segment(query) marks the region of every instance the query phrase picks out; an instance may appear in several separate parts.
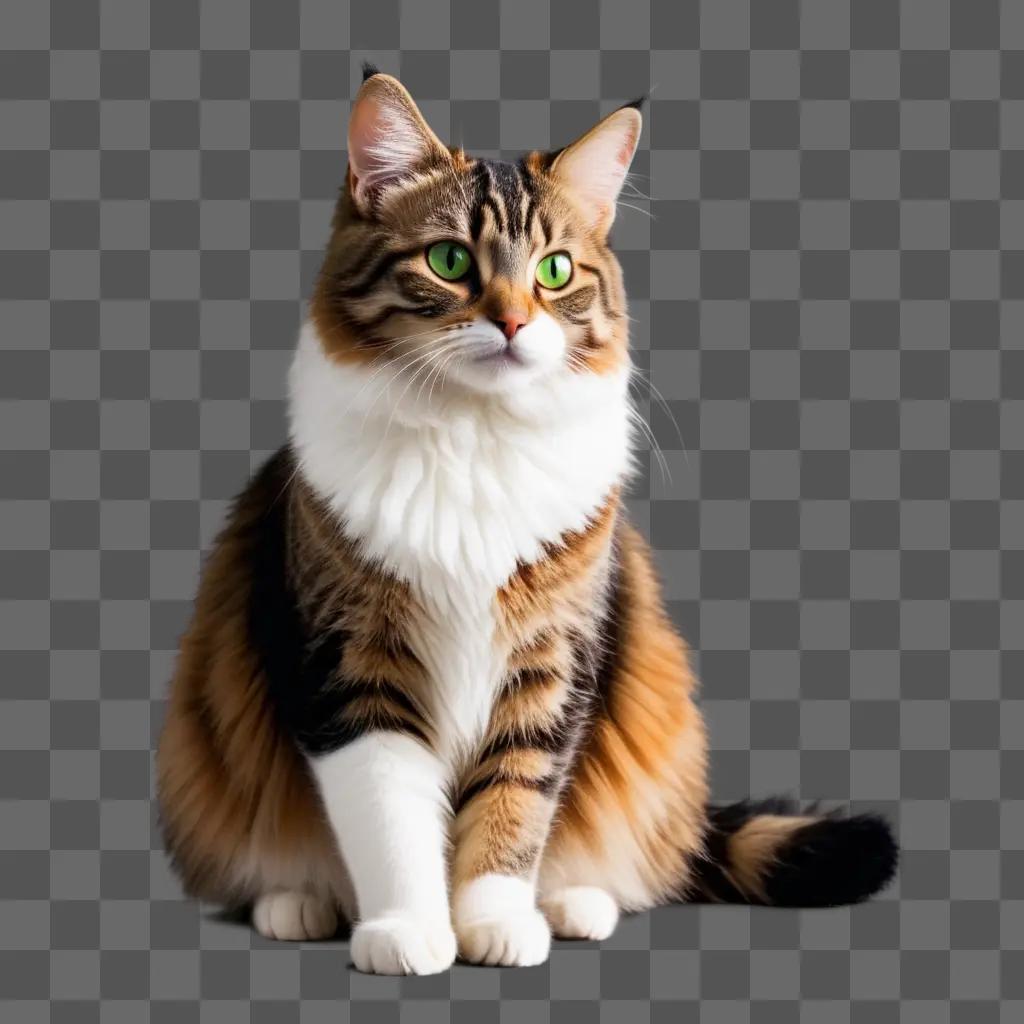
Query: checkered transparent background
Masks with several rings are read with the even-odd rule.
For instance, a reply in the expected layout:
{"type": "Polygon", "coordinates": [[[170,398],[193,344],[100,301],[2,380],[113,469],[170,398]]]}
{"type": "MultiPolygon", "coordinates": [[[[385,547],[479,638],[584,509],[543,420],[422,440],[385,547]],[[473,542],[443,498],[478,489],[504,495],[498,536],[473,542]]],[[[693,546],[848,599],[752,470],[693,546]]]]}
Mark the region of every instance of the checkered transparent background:
{"type": "Polygon", "coordinates": [[[394,1021],[616,1022],[1011,1022],[1024,1016],[1024,5],[1016,0],[559,0],[251,0],[3,0],[0,9],[0,743],[0,1016],[6,1024],[394,1021]],[[511,972],[461,967],[436,979],[377,979],[349,973],[345,944],[278,946],[181,898],[154,829],[151,756],[175,644],[195,589],[201,554],[250,469],[284,438],[284,372],[344,168],[343,129],[363,58],[400,74],[440,134],[486,155],[564,143],[614,105],[650,90],[649,119],[614,236],[627,275],[637,361],[664,396],[664,407],[638,392],[665,455],[637,484],[631,507],[656,546],[673,613],[699,652],[717,798],[780,792],[883,810],[897,822],[905,849],[901,881],[875,904],[820,913],[684,907],[633,917],[605,944],[557,944],[548,966],[511,972]]]}

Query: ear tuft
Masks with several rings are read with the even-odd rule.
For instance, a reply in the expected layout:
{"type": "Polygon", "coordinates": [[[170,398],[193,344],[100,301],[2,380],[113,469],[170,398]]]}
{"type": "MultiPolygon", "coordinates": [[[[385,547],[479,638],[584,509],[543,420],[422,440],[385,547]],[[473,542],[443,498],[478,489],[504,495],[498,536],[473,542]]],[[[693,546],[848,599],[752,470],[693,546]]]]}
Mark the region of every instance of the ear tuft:
{"type": "Polygon", "coordinates": [[[637,105],[630,103],[611,113],[586,134],[560,152],[551,165],[550,172],[572,194],[576,195],[585,209],[589,210],[595,227],[603,231],[609,230],[615,215],[615,205],[638,144],[642,127],[642,118],[637,105]]]}
{"type": "Polygon", "coordinates": [[[362,81],[365,82],[370,78],[380,73],[379,69],[369,61],[364,61],[362,65],[362,81]]]}
{"type": "Polygon", "coordinates": [[[348,148],[351,192],[356,206],[368,213],[388,188],[407,178],[432,161],[451,159],[449,154],[429,127],[406,89],[393,77],[373,69],[361,87],[352,107],[348,129],[348,148]]]}

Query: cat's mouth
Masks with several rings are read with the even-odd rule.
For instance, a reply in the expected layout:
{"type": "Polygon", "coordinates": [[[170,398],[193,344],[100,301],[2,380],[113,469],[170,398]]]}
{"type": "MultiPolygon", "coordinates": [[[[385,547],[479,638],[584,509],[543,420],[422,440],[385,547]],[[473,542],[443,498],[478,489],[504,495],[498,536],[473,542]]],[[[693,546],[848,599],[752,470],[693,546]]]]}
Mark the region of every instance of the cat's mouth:
{"type": "Polygon", "coordinates": [[[474,362],[489,364],[500,367],[505,366],[528,366],[527,360],[519,349],[513,345],[504,343],[492,347],[476,356],[474,362]]]}
{"type": "Polygon", "coordinates": [[[548,372],[554,372],[563,360],[564,340],[560,327],[546,314],[542,314],[516,333],[513,339],[508,339],[490,323],[480,317],[472,323],[473,330],[459,337],[459,355],[451,366],[451,376],[471,389],[487,393],[518,389],[548,372]]]}

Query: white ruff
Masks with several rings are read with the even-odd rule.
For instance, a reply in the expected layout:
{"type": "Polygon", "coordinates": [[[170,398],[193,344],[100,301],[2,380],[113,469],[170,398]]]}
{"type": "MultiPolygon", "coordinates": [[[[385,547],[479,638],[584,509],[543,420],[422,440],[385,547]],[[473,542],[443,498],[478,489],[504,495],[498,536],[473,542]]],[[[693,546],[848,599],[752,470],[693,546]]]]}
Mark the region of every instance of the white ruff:
{"type": "Polygon", "coordinates": [[[424,629],[416,644],[438,686],[439,718],[450,718],[452,745],[462,747],[476,739],[486,722],[501,669],[493,644],[495,593],[521,562],[533,562],[566,531],[581,528],[630,469],[628,370],[612,376],[555,370],[512,391],[482,394],[448,386],[429,391],[401,380],[387,386],[388,369],[340,364],[326,357],[313,327],[307,323],[301,334],[290,377],[292,442],[304,477],[336,513],[346,534],[360,543],[365,554],[412,584],[425,610],[424,629]]]}

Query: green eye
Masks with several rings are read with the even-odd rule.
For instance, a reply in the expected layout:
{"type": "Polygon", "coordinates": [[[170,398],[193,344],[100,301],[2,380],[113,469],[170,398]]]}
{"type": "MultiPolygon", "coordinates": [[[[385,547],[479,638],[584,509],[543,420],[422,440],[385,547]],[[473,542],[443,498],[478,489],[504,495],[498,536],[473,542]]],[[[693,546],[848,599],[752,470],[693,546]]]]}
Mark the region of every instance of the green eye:
{"type": "Polygon", "coordinates": [[[567,252],[558,252],[544,257],[537,266],[536,273],[536,280],[544,288],[555,290],[563,287],[571,280],[573,268],[571,257],[567,252]]]}
{"type": "Polygon", "coordinates": [[[430,246],[427,252],[427,260],[432,270],[441,278],[450,281],[457,281],[466,276],[472,266],[472,259],[467,249],[458,243],[447,241],[443,241],[430,246]]]}

